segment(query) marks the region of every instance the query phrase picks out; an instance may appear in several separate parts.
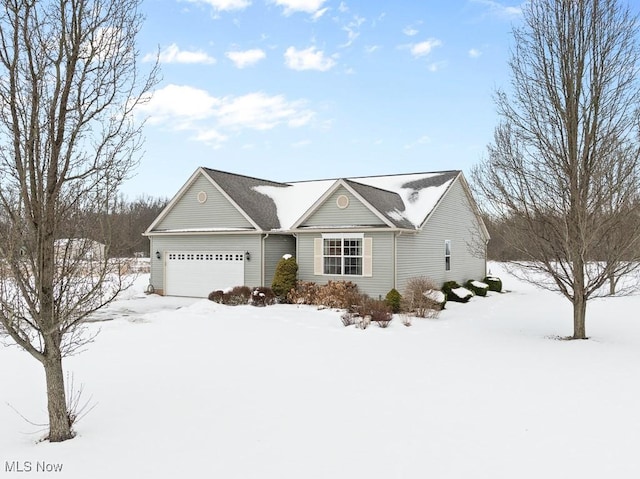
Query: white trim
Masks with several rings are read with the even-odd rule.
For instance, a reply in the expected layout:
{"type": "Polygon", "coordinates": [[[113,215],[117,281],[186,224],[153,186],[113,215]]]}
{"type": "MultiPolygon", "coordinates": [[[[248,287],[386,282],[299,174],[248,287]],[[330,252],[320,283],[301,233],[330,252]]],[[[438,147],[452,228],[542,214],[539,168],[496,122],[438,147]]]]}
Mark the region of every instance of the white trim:
{"type": "Polygon", "coordinates": [[[351,238],[360,239],[364,238],[364,233],[322,233],[322,239],[330,239],[347,238],[351,238]]]}

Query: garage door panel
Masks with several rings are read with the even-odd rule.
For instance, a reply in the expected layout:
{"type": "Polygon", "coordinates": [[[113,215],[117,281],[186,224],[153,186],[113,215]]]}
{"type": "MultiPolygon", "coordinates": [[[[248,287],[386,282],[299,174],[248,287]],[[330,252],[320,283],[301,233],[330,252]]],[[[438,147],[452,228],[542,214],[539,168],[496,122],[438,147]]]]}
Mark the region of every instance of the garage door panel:
{"type": "Polygon", "coordinates": [[[190,252],[179,251],[173,252],[165,252],[165,294],[173,296],[207,297],[209,293],[215,290],[225,289],[244,284],[244,251],[206,251],[190,252]]]}

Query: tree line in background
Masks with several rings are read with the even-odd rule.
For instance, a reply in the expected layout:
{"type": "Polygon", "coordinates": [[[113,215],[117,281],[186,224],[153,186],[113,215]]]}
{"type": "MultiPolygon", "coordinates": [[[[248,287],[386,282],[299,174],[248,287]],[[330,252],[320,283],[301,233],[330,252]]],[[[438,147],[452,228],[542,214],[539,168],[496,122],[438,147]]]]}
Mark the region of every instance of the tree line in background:
{"type": "MultiPolygon", "coordinates": [[[[79,216],[87,227],[83,229],[84,234],[89,238],[107,246],[107,257],[116,258],[149,257],[149,239],[142,234],[159,214],[169,201],[165,198],[157,198],[144,195],[131,200],[119,196],[110,207],[107,213],[92,211],[79,212],[79,216]]],[[[63,236],[73,237],[74,228],[69,228],[69,236],[62,231],[63,236]]]]}

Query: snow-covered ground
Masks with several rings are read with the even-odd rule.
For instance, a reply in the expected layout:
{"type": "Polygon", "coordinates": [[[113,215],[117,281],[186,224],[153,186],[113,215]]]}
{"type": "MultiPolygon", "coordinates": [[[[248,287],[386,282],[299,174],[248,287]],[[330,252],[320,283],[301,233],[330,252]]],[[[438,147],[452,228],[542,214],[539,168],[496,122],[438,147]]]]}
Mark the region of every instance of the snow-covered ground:
{"type": "Polygon", "coordinates": [[[590,302],[587,326],[589,341],[561,341],[556,338],[572,334],[570,303],[560,297],[519,282],[492,264],[493,274],[501,276],[508,293],[473,298],[468,304],[449,303],[438,319],[415,320],[406,328],[397,317],[386,330],[373,325],[365,330],[342,326],[339,312],[292,305],[227,307],[204,300],[165,298],[141,294],[147,281],[143,277],[137,289],[103,313],[101,319],[114,319],[88,325],[102,330],[86,352],[66,360],[65,365],[97,405],[77,426],[78,437],[61,444],[37,443],[43,432],[25,422],[9,405],[37,423],[46,421],[43,371],[37,362],[14,347],[0,349],[0,477],[24,477],[17,469],[59,466],[63,471],[47,475],[68,478],[220,478],[335,479],[346,478],[640,478],[640,296],[603,299],[590,302]]]}

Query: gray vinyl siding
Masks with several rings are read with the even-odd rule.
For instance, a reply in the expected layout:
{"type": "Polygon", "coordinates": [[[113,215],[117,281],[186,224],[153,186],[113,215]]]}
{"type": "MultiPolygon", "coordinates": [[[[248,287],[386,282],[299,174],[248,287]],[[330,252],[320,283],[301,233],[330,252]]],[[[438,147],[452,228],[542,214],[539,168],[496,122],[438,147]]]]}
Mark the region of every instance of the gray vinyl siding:
{"type": "Polygon", "coordinates": [[[192,184],[177,201],[168,213],[156,226],[153,230],[168,230],[202,228],[224,228],[228,229],[239,228],[249,228],[253,226],[204,175],[199,175],[192,184]],[[207,200],[202,204],[197,201],[197,194],[202,191],[207,194],[207,200]]]}
{"type": "Polygon", "coordinates": [[[320,284],[326,284],[329,280],[350,281],[357,283],[360,291],[369,295],[374,298],[383,297],[394,287],[394,269],[393,265],[394,237],[394,232],[365,232],[363,236],[372,238],[373,242],[372,259],[373,263],[372,268],[373,273],[371,277],[338,275],[314,275],[314,239],[322,237],[321,233],[306,233],[298,235],[298,279],[304,281],[310,281],[320,284]]]}
{"type": "Polygon", "coordinates": [[[296,257],[296,245],[294,236],[284,235],[269,235],[264,241],[264,285],[271,286],[276,267],[281,258],[286,254],[289,254],[296,257]]]}
{"type": "Polygon", "coordinates": [[[470,279],[482,279],[486,272],[486,259],[480,253],[485,251],[480,232],[478,220],[472,209],[467,196],[460,181],[456,180],[422,229],[417,234],[403,234],[398,237],[397,248],[398,276],[398,290],[402,293],[407,280],[413,277],[426,276],[435,282],[440,287],[445,281],[454,280],[461,284],[470,279]],[[445,271],[445,240],[451,240],[451,271],[445,271]]]}
{"type": "Polygon", "coordinates": [[[368,226],[373,225],[377,226],[384,225],[384,222],[347,190],[341,186],[321,204],[313,214],[303,223],[302,227],[313,227],[322,226],[326,227],[337,226],[368,226]],[[337,206],[336,201],[339,195],[345,195],[350,199],[347,208],[341,209],[337,206]]]}
{"type": "Polygon", "coordinates": [[[229,234],[227,235],[180,235],[154,236],[150,237],[151,243],[151,260],[150,283],[156,291],[164,291],[164,263],[165,253],[169,251],[247,251],[252,255],[250,261],[245,261],[245,286],[257,286],[261,284],[261,236],[257,234],[237,235],[229,234]],[[156,257],[156,250],[162,255],[160,261],[156,257]]]}

